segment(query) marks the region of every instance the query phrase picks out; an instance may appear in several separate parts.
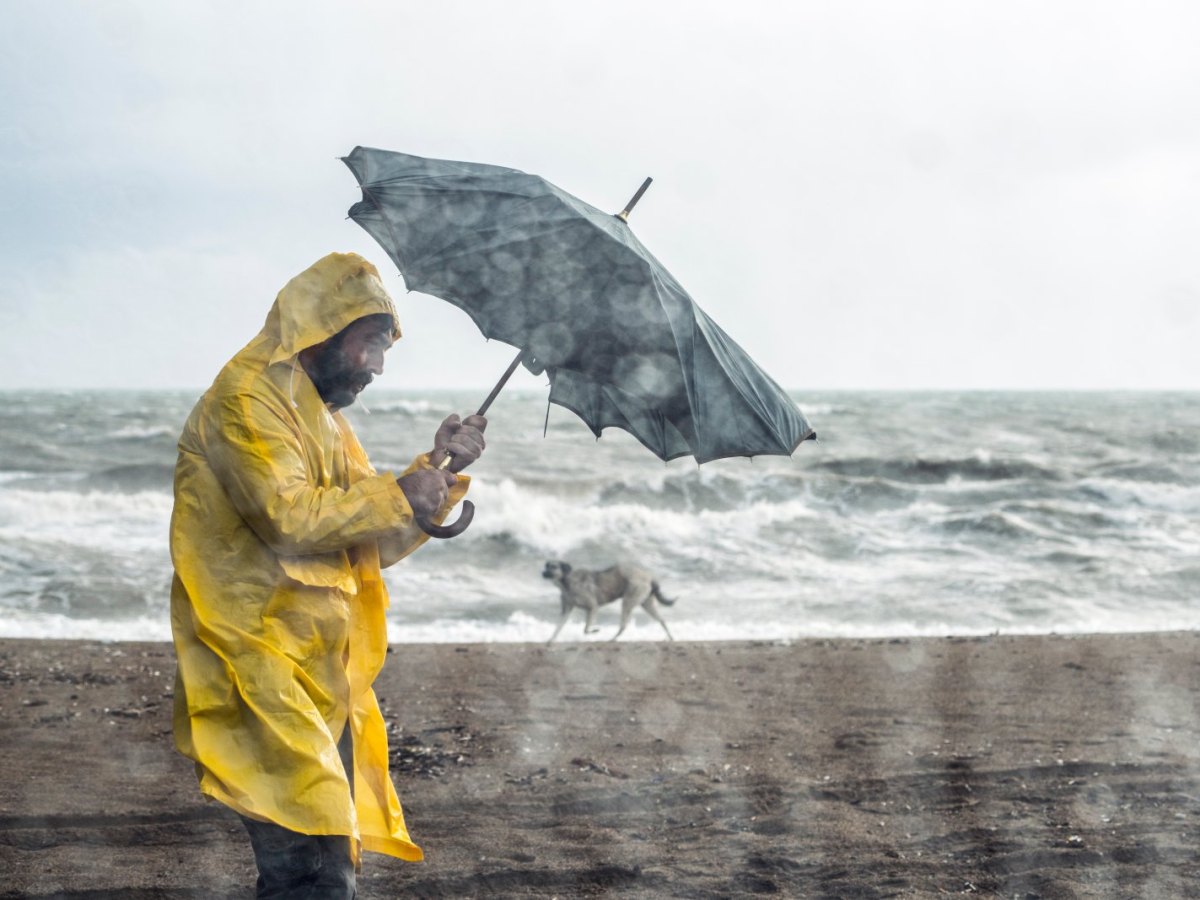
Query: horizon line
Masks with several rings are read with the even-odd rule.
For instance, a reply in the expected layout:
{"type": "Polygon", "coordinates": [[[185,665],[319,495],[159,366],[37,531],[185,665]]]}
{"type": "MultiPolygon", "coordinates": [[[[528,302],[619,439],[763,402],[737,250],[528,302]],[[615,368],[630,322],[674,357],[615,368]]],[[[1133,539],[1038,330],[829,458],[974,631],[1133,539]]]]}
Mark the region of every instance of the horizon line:
{"type": "MultiPolygon", "coordinates": [[[[1041,386],[1037,387],[997,386],[857,386],[828,386],[782,387],[788,393],[868,392],[887,393],[935,393],[942,392],[975,393],[1200,393],[1200,386],[1124,386],[1041,386]]],[[[0,393],[21,392],[42,392],[49,393],[99,391],[184,391],[202,393],[210,386],[180,385],[135,386],[131,385],[8,386],[0,385],[0,393]]],[[[485,394],[493,385],[464,386],[412,387],[377,386],[372,393],[457,393],[478,391],[485,394]]],[[[528,387],[515,386],[504,389],[506,394],[530,394],[548,391],[548,386],[528,387]]]]}

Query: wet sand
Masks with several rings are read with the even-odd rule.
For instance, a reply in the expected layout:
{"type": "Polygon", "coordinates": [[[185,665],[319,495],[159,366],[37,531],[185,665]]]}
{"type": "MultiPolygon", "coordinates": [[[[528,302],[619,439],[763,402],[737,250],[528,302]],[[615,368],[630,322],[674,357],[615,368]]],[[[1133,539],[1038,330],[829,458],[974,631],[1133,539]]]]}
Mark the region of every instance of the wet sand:
{"type": "MultiPolygon", "coordinates": [[[[391,725],[393,770],[413,834],[428,856],[422,865],[366,855],[359,897],[628,896],[698,898],[772,894],[791,897],[916,897],[967,894],[1010,898],[1185,897],[1200,891],[1200,634],[729,643],[396,646],[377,687],[391,725]]],[[[169,645],[6,640],[0,651],[0,897],[84,898],[251,897],[254,865],[241,825],[229,811],[199,797],[190,765],[173,751],[169,737],[173,659],[169,645]]]]}

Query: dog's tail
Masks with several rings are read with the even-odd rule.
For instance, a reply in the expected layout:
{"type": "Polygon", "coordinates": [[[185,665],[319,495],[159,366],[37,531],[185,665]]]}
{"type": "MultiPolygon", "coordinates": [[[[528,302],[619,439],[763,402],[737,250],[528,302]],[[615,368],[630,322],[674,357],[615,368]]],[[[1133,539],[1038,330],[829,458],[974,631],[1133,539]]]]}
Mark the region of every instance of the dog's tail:
{"type": "Polygon", "coordinates": [[[665,605],[670,606],[674,604],[678,598],[672,599],[668,598],[663,595],[657,582],[655,581],[651,583],[651,592],[659,602],[665,605]]]}

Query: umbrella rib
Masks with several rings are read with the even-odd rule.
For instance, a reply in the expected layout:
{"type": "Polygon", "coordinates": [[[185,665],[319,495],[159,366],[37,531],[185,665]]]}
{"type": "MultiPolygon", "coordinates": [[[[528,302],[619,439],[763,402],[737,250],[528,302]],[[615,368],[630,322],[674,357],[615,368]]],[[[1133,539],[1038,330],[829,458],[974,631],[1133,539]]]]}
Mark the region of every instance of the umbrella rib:
{"type": "MultiPolygon", "coordinates": [[[[387,229],[397,253],[399,255],[401,245],[390,220],[378,199],[367,187],[361,180],[359,184],[363,193],[371,202],[379,214],[387,229]]],[[[404,274],[403,267],[398,265],[402,275],[404,274]]]]}
{"type": "MultiPolygon", "coordinates": [[[[789,444],[787,437],[781,433],[773,417],[768,414],[759,391],[747,392],[741,382],[736,379],[729,379],[731,384],[745,402],[754,410],[757,417],[773,434],[780,447],[785,447],[789,444]]],[[[747,354],[734,340],[697,306],[696,308],[716,332],[712,335],[707,328],[703,329],[710,345],[717,341],[723,348],[727,345],[748,358],[747,354]]],[[[762,376],[776,388],[780,396],[791,402],[787,393],[763,371],[762,376]]],[[[805,440],[812,436],[814,432],[810,428],[789,448],[792,452],[805,440]]]]}
{"type": "MultiPolygon", "coordinates": [[[[656,291],[660,307],[671,331],[677,355],[681,362],[681,370],[689,409],[696,410],[696,396],[694,384],[694,371],[685,371],[682,362],[685,358],[679,335],[676,330],[675,324],[666,307],[664,300],[665,291],[656,291]]],[[[649,265],[650,276],[654,281],[678,290],[690,300],[690,296],[671,278],[669,285],[658,273],[667,271],[660,265],[649,265]]],[[[692,423],[693,439],[697,445],[701,442],[697,417],[692,415],[692,423]]],[[[691,300],[690,309],[694,310],[696,306],[695,301],[691,300]]],[[[694,362],[694,354],[690,354],[687,358],[694,362]]],[[[694,311],[691,316],[694,321],[694,311]]]]}

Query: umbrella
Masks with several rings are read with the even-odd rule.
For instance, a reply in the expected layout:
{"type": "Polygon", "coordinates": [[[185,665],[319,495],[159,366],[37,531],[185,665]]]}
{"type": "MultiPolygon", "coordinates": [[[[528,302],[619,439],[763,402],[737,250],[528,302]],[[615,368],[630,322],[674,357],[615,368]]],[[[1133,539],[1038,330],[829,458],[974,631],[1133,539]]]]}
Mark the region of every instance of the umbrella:
{"type": "MultiPolygon", "coordinates": [[[[358,181],[363,197],[348,214],[380,244],[403,274],[407,288],[448,300],[468,314],[485,336],[518,347],[517,357],[480,409],[482,415],[519,363],[537,375],[545,371],[551,384],[549,401],[574,411],[597,436],[607,427],[624,428],[664,461],[691,454],[700,463],[733,456],[790,455],[801,442],[816,436],[796,405],[698,305],[631,231],[627,216],[650,182],[648,178],[621,213],[603,213],[538,176],[499,166],[425,158],[358,146],[344,160],[358,181]]],[[[464,502],[464,518],[473,512],[464,502]]]]}

